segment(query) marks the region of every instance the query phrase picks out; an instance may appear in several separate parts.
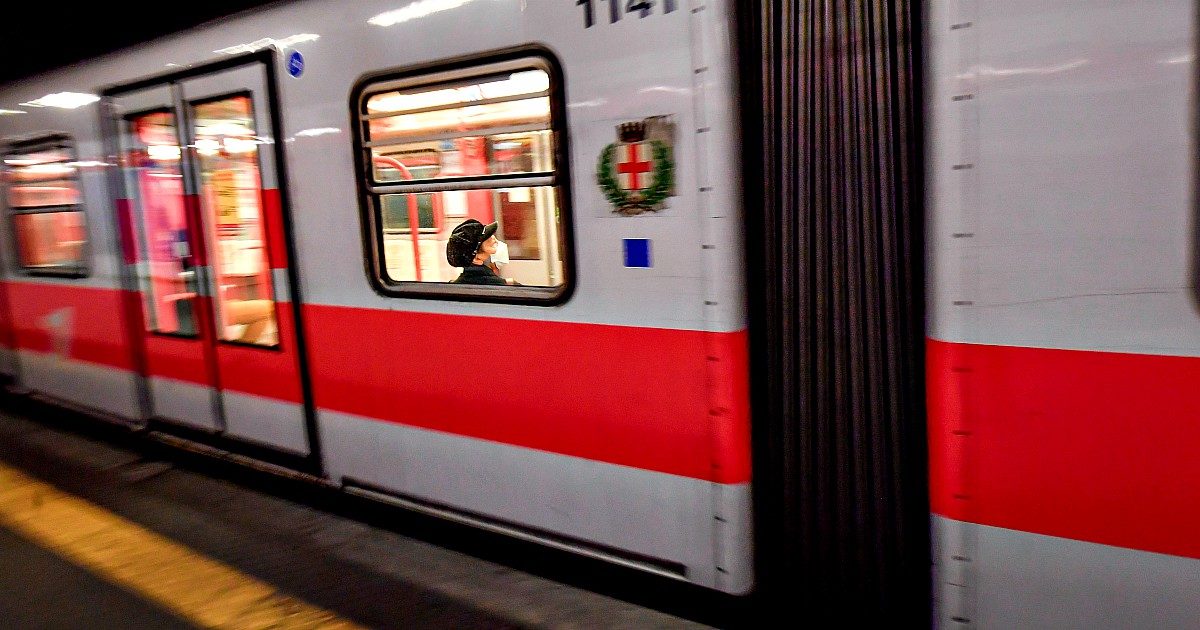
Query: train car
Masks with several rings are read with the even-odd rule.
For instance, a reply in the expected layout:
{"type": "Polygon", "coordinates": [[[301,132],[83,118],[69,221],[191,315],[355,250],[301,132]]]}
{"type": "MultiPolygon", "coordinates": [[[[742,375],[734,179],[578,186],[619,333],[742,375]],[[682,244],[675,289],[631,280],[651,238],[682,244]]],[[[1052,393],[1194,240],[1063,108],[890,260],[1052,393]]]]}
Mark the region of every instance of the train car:
{"type": "Polygon", "coordinates": [[[139,429],[301,472],[354,493],[734,594],[765,588],[811,619],[843,621],[846,611],[930,611],[936,627],[1192,627],[1200,616],[1197,592],[1197,411],[1190,395],[1200,349],[1196,287],[1196,11],[1192,3],[947,0],[781,3],[449,0],[334,2],[309,0],[274,5],[0,88],[6,221],[1,222],[0,367],[19,387],[139,429]],[[455,282],[465,268],[490,285],[455,282]]]}
{"type": "Polygon", "coordinates": [[[1200,345],[1196,284],[1196,8],[1193,2],[971,2],[940,0],[927,3],[926,94],[929,280],[928,373],[931,488],[939,617],[950,628],[968,621],[986,627],[1195,627],[1200,619],[1197,478],[1198,412],[1194,388],[1200,345]]]}
{"type": "Polygon", "coordinates": [[[424,1],[399,6],[393,1],[283,3],[3,87],[0,133],[5,139],[5,369],[23,388],[133,424],[319,476],[355,492],[733,593],[751,586],[746,324],[731,20],[727,3],[713,2],[701,13],[673,1],[642,7],[561,3],[424,1]],[[492,259],[507,285],[459,284],[446,245],[468,219],[489,227],[507,252],[492,259]]]}

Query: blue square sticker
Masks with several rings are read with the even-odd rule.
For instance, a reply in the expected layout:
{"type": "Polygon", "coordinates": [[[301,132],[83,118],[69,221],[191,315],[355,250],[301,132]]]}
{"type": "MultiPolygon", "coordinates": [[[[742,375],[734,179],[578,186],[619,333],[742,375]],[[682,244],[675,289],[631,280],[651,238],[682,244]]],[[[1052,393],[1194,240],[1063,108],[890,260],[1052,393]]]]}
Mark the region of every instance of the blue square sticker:
{"type": "Polygon", "coordinates": [[[651,260],[650,239],[634,238],[623,239],[624,249],[624,266],[631,268],[648,268],[652,267],[651,260]]]}

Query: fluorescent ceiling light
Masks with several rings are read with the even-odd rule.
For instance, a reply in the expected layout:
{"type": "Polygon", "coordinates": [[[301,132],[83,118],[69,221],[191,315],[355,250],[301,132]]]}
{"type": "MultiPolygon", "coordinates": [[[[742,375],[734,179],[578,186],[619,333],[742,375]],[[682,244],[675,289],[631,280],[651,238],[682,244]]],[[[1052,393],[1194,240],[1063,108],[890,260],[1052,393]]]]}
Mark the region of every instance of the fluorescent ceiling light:
{"type": "Polygon", "coordinates": [[[459,103],[468,104],[473,101],[526,94],[534,95],[542,93],[549,89],[549,75],[543,70],[532,70],[513,73],[506,79],[461,87],[413,93],[392,93],[373,96],[368,102],[368,109],[372,112],[398,112],[459,103]]]}
{"type": "Polygon", "coordinates": [[[0,108],[0,115],[14,115],[27,113],[26,111],[20,110],[6,109],[0,108]]]}
{"type": "Polygon", "coordinates": [[[181,157],[181,151],[178,146],[170,145],[150,145],[146,147],[147,151],[150,158],[160,161],[173,160],[179,160],[181,157]]]}
{"type": "Polygon", "coordinates": [[[246,124],[229,120],[225,120],[209,124],[198,126],[197,131],[197,135],[210,136],[243,136],[252,135],[250,129],[246,124]]]}
{"type": "Polygon", "coordinates": [[[217,140],[209,138],[201,138],[196,141],[195,147],[200,155],[211,156],[219,154],[221,143],[217,140]]]}
{"type": "Polygon", "coordinates": [[[52,163],[46,164],[33,164],[26,167],[24,172],[45,175],[64,175],[72,173],[76,170],[66,164],[52,163]]]}
{"type": "Polygon", "coordinates": [[[49,94],[38,99],[20,104],[24,106],[43,107],[52,107],[66,109],[74,109],[98,101],[99,97],[95,95],[91,94],[68,92],[60,92],[49,94]]]}

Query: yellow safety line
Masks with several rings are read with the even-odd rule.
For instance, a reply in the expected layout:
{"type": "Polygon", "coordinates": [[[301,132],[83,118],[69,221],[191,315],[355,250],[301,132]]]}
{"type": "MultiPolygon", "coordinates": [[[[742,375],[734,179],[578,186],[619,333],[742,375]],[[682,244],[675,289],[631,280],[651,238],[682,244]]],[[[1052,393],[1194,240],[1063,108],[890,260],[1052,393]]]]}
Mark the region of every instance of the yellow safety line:
{"type": "Polygon", "coordinates": [[[282,593],[275,588],[83,500],[0,464],[0,525],[11,530],[113,582],[119,584],[201,626],[216,628],[258,629],[263,628],[325,628],[348,629],[359,627],[331,613],[282,593]]]}

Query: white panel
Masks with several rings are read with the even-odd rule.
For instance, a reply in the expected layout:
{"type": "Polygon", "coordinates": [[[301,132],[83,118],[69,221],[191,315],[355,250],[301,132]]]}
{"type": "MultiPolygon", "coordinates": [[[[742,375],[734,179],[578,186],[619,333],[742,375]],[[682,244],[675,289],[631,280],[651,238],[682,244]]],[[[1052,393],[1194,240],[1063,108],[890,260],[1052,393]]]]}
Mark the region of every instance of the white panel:
{"type": "Polygon", "coordinates": [[[147,379],[152,403],[152,414],[158,417],[213,432],[219,428],[213,402],[213,388],[165,377],[152,376],[147,379]]]}
{"type": "Polygon", "coordinates": [[[120,95],[112,98],[113,113],[119,118],[129,114],[138,113],[156,109],[167,108],[174,110],[174,103],[170,88],[166,84],[120,95]]]}
{"type": "Polygon", "coordinates": [[[1116,628],[1195,629],[1200,616],[1199,560],[1078,541],[956,521],[935,515],[933,521],[934,548],[940,548],[934,563],[940,568],[954,562],[945,551],[954,547],[949,541],[974,539],[972,582],[967,584],[967,596],[975,600],[964,608],[959,591],[942,580],[935,582],[937,627],[1095,629],[1116,628]],[[963,610],[974,610],[968,627],[949,618],[963,610]]]}
{"type": "Polygon", "coordinates": [[[716,575],[717,581],[716,587],[723,591],[736,594],[744,594],[750,591],[754,584],[753,557],[753,540],[752,497],[750,484],[712,484],[713,492],[717,493],[720,519],[714,527],[718,561],[720,569],[716,575]]]}
{"type": "Polygon", "coordinates": [[[50,395],[80,406],[104,412],[128,419],[136,419],[140,417],[137,398],[137,378],[132,372],[102,365],[64,359],[58,356],[23,350],[18,353],[21,364],[20,373],[22,384],[32,390],[50,395]]]}
{"type": "Polygon", "coordinates": [[[743,592],[752,579],[749,558],[749,485],[723,486],[720,501],[727,523],[724,533],[715,533],[713,509],[719,484],[390,423],[324,410],[319,413],[320,433],[328,444],[324,461],[331,478],[351,477],[406,495],[660,559],[685,564],[689,581],[734,592],[743,592]],[[716,576],[717,548],[721,549],[727,575],[716,576]]]}
{"type": "Polygon", "coordinates": [[[960,0],[929,2],[929,178],[931,276],[930,335],[950,341],[1200,356],[1200,319],[1193,294],[1195,249],[1194,163],[1195,3],[1186,0],[1089,2],[1085,0],[981,2],[973,15],[960,0]],[[974,164],[972,169],[953,170],[962,163],[974,164]]]}
{"type": "Polygon", "coordinates": [[[227,434],[269,446],[285,449],[300,454],[307,454],[309,450],[303,405],[280,401],[254,395],[224,390],[222,394],[227,434]]]}

